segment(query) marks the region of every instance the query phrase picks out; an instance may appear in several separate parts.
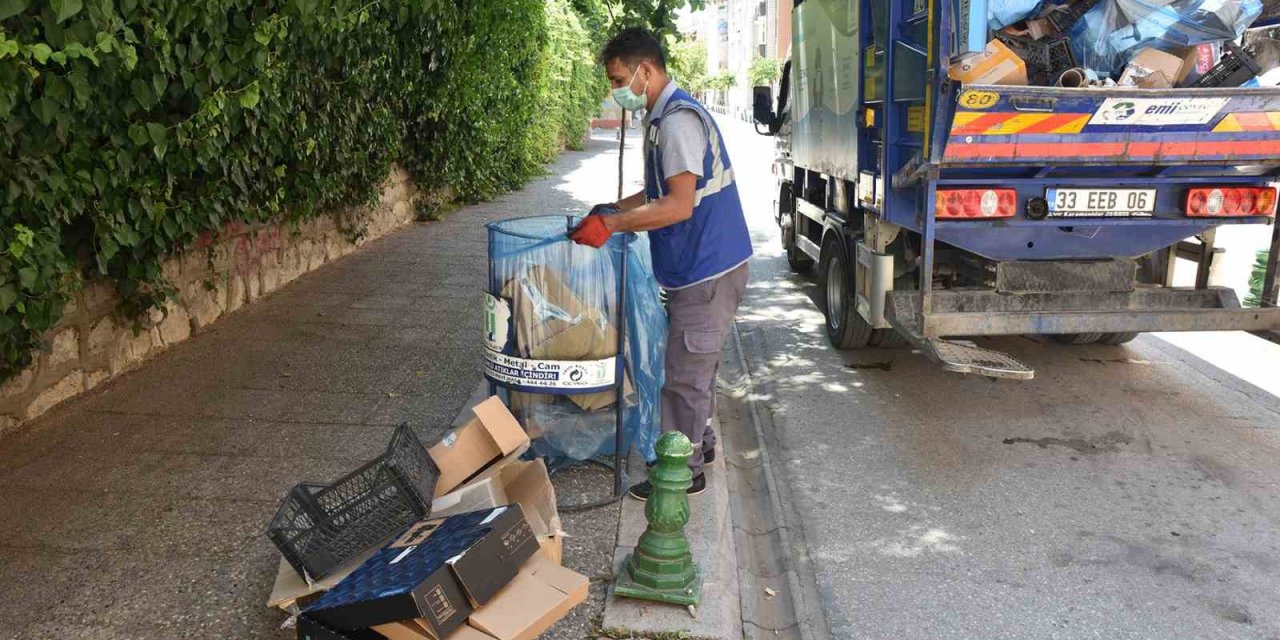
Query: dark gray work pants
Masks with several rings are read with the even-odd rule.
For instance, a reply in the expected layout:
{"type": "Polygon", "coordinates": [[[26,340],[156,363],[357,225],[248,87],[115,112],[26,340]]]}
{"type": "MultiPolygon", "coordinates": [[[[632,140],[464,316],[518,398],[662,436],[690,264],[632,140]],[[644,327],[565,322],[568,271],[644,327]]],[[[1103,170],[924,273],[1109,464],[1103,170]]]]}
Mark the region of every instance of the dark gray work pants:
{"type": "Polygon", "coordinates": [[[668,291],[669,323],[666,348],[665,379],[661,397],[661,423],[663,431],[680,431],[689,438],[695,449],[689,465],[695,476],[703,472],[703,452],[716,446],[717,438],[712,425],[720,351],[729,333],[748,280],[748,265],[744,264],[714,279],[684,288],[668,291]]]}

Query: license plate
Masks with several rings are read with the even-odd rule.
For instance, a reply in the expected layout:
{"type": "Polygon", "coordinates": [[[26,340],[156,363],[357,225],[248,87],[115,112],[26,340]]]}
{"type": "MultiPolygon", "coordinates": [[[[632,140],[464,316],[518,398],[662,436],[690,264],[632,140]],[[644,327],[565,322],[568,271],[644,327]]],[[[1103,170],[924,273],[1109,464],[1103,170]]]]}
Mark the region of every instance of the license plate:
{"type": "Polygon", "coordinates": [[[1150,217],[1155,209],[1156,189],[1089,189],[1051,188],[1046,190],[1050,217],[1150,217]]]}

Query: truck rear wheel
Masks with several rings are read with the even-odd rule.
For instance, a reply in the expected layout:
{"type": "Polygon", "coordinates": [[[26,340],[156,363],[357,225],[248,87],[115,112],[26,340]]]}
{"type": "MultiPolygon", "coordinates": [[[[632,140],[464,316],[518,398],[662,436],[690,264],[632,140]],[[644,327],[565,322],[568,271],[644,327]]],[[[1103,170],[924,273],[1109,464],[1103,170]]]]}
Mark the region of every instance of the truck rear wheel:
{"type": "Polygon", "coordinates": [[[829,241],[823,246],[820,275],[820,284],[824,293],[823,302],[826,329],[829,339],[834,347],[844,350],[860,348],[867,346],[873,334],[873,328],[859,315],[853,302],[854,288],[850,276],[846,254],[839,241],[829,241]]]}
{"type": "Polygon", "coordinates": [[[1120,333],[1103,333],[1098,341],[1099,344],[1118,346],[1132,341],[1140,335],[1139,332],[1124,332],[1120,333]]]}
{"type": "Polygon", "coordinates": [[[1097,343],[1102,338],[1104,334],[1094,333],[1055,334],[1048,336],[1053,340],[1062,344],[1081,345],[1097,343]]]}

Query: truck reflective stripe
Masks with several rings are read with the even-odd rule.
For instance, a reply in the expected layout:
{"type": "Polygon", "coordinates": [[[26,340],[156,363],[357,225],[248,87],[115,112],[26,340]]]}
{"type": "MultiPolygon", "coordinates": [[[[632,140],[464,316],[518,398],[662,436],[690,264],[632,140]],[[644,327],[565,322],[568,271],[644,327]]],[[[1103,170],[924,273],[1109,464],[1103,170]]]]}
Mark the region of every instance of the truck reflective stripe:
{"type": "Polygon", "coordinates": [[[1051,159],[1138,160],[1272,158],[1280,155],[1280,140],[1226,141],[1201,141],[1086,143],[1075,142],[1051,143],[1013,142],[991,143],[966,143],[961,139],[951,138],[943,158],[948,161],[983,160],[989,161],[1051,159]]]}
{"type": "Polygon", "coordinates": [[[1247,112],[1228,114],[1212,131],[1219,133],[1228,133],[1262,131],[1280,131],[1280,112],[1247,112]]]}

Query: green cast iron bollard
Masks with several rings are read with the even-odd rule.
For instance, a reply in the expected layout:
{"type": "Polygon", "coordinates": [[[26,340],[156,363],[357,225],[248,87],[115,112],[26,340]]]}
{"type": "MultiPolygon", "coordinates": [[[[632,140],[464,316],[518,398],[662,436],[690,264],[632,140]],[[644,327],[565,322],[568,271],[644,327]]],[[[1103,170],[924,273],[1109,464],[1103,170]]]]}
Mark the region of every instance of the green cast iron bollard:
{"type": "Polygon", "coordinates": [[[633,553],[627,557],[615,580],[615,594],[622,596],[680,605],[698,605],[702,579],[701,570],[693,560],[688,540],[683,530],[689,519],[689,503],[686,491],[692,484],[692,475],[687,463],[694,450],[687,437],[679,432],[668,432],[661,436],[656,446],[658,461],[648,474],[653,490],[645,506],[645,514],[648,524],[633,553]]]}

